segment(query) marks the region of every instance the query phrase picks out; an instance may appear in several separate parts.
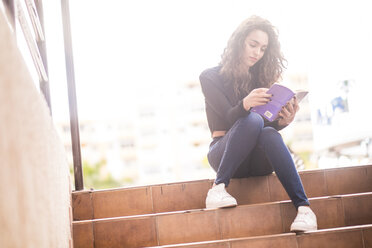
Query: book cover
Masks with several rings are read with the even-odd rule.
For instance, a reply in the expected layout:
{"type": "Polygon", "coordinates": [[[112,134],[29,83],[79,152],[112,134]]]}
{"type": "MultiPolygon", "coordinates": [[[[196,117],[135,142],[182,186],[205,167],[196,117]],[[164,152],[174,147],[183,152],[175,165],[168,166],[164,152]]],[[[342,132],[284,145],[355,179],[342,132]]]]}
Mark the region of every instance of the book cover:
{"type": "MultiPolygon", "coordinates": [[[[295,94],[292,90],[282,85],[274,83],[271,87],[267,92],[268,94],[272,94],[271,101],[265,104],[266,105],[256,106],[251,109],[252,112],[255,112],[261,115],[265,118],[271,122],[272,121],[276,119],[283,106],[285,106],[287,103],[295,94]]],[[[301,95],[302,99],[307,93],[307,91],[305,95],[301,95]]]]}

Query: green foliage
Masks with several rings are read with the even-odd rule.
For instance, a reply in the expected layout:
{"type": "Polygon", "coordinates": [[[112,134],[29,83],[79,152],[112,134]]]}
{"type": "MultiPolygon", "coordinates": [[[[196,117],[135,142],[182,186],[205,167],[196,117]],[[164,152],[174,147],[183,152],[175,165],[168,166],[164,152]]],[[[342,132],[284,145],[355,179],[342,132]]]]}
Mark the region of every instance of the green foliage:
{"type": "MultiPolygon", "coordinates": [[[[122,182],[113,178],[111,174],[107,171],[106,164],[107,164],[106,160],[102,159],[102,160],[96,163],[91,164],[87,161],[83,161],[83,172],[84,188],[87,189],[104,189],[111,188],[122,187],[124,182],[122,182]]],[[[73,173],[73,166],[71,166],[70,169],[71,177],[74,178],[73,173]]],[[[123,180],[126,182],[131,181],[126,178],[123,180]]]]}
{"type": "Polygon", "coordinates": [[[296,154],[303,160],[305,165],[305,169],[313,169],[317,168],[317,164],[315,164],[315,163],[311,161],[312,152],[310,151],[302,151],[304,152],[300,152],[296,154]]]}

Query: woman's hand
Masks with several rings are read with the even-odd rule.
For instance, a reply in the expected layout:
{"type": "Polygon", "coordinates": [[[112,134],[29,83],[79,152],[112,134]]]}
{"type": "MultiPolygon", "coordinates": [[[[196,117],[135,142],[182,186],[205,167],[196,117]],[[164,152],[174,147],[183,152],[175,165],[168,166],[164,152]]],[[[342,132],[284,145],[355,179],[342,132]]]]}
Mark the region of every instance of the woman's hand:
{"type": "Polygon", "coordinates": [[[253,107],[263,105],[270,101],[271,94],[267,94],[268,88],[258,88],[253,90],[243,99],[243,103],[244,109],[248,111],[251,107],[253,107]]]}
{"type": "Polygon", "coordinates": [[[296,113],[299,109],[299,107],[298,102],[296,97],[294,97],[284,106],[278,116],[278,125],[281,126],[285,126],[290,124],[294,119],[296,113]]]}

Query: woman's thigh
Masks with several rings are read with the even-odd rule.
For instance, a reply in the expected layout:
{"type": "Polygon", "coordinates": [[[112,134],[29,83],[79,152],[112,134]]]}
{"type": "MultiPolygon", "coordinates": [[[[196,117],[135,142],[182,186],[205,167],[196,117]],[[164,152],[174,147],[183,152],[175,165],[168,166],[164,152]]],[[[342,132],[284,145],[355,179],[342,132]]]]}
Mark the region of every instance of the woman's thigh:
{"type": "Polygon", "coordinates": [[[234,124],[228,131],[225,135],[212,142],[208,154],[208,160],[213,169],[217,172],[219,168],[222,159],[225,153],[228,154],[233,151],[237,151],[233,158],[230,155],[229,158],[224,160],[225,164],[224,165],[228,166],[232,163],[236,163],[235,158],[239,158],[239,164],[246,157],[250,156],[251,153],[257,142],[257,138],[258,138],[263,127],[263,120],[261,116],[255,113],[252,113],[246,117],[241,118],[237,121],[234,124]]]}
{"type": "Polygon", "coordinates": [[[236,172],[233,177],[234,178],[243,178],[253,176],[262,176],[270,174],[274,171],[266,155],[264,150],[259,146],[257,145],[250,155],[250,156],[245,159],[236,172]]]}

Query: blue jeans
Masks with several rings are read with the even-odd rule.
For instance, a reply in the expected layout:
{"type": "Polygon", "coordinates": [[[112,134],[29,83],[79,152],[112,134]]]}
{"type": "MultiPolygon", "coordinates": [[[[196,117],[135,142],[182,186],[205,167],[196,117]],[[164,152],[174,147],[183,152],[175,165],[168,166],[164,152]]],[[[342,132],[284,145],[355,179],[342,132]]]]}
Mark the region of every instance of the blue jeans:
{"type": "Polygon", "coordinates": [[[271,127],[264,127],[264,120],[259,114],[251,112],[248,116],[238,119],[226,134],[221,137],[214,138],[210,146],[208,154],[208,159],[210,164],[217,173],[215,184],[224,183],[227,187],[231,178],[240,178],[252,176],[261,176],[271,174],[274,170],[296,208],[300,206],[308,206],[309,202],[303,188],[303,186],[290,153],[279,132],[275,129],[271,127]]]}

